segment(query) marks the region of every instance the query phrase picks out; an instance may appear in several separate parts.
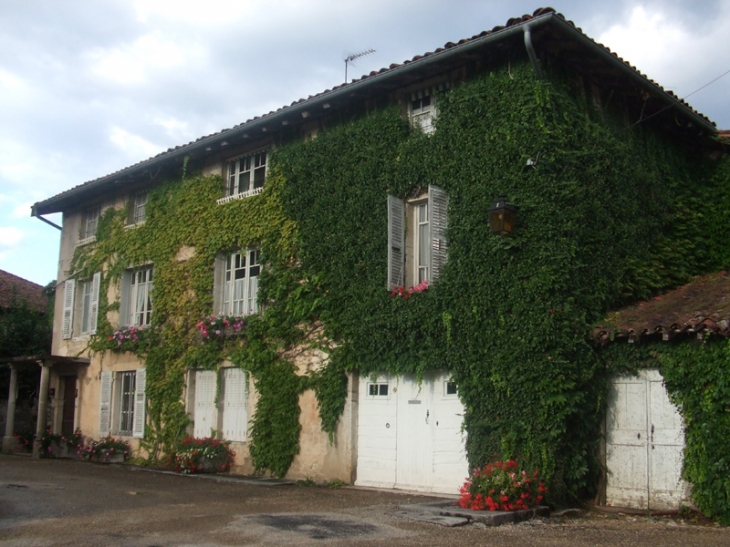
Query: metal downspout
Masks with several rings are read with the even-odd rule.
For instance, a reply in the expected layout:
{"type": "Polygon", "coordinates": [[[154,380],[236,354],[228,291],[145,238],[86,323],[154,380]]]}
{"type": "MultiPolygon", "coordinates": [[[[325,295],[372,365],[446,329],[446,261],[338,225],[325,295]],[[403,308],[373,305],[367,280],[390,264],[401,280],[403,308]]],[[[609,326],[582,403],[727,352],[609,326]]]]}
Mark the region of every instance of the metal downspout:
{"type": "Polygon", "coordinates": [[[543,77],[539,62],[532,44],[530,27],[529,23],[523,27],[524,29],[524,40],[526,49],[537,78],[539,80],[543,79],[543,77]]]}

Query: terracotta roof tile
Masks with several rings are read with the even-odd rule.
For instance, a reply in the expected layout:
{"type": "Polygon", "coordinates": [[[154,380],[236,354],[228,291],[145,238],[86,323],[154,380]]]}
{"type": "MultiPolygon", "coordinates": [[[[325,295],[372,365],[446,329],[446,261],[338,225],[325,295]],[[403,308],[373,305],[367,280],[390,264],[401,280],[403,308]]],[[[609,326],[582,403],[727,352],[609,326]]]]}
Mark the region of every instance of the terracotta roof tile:
{"type": "Polygon", "coordinates": [[[725,270],[717,273],[696,277],[689,284],[665,294],[612,313],[594,329],[594,339],[601,342],[607,342],[613,337],[627,337],[631,342],[646,335],[660,335],[665,341],[679,334],[696,334],[701,337],[706,333],[714,333],[724,336],[730,336],[730,276],[725,270]]]}
{"type": "Polygon", "coordinates": [[[37,284],[14,275],[1,269],[0,271],[0,308],[6,308],[10,306],[14,294],[17,299],[24,299],[32,309],[43,312],[47,310],[48,299],[43,292],[43,287],[37,284]]]}
{"type": "Polygon", "coordinates": [[[622,63],[656,86],[661,91],[673,97],[692,112],[712,126],[716,125],[708,118],[694,109],[682,99],[677,97],[670,91],[665,90],[658,84],[639,71],[633,66],[601,44],[589,37],[571,21],[550,7],[536,9],[532,15],[526,14],[521,17],[509,19],[505,26],[496,26],[490,31],[484,31],[469,38],[463,38],[456,43],[448,42],[442,48],[416,56],[399,64],[395,63],[389,65],[389,67],[374,71],[350,82],[341,84],[313,95],[295,101],[288,105],[260,116],[256,116],[232,127],[197,139],[186,144],[173,147],[152,157],[109,174],[78,185],[49,199],[55,199],[86,185],[133,170],[142,164],[146,163],[205,140],[220,136],[227,132],[265,118],[298,104],[321,97],[339,89],[344,88],[401,67],[408,64],[425,59],[444,50],[462,45],[484,37],[514,25],[524,23],[542,15],[551,14],[559,18],[582,34],[591,41],[610,53],[622,63]]]}

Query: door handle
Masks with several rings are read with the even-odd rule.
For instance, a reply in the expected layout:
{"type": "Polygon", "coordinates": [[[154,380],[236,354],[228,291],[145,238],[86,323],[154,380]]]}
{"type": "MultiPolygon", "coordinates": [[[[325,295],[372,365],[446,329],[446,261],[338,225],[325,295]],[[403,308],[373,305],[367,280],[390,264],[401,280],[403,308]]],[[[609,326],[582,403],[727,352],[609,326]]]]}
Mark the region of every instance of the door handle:
{"type": "Polygon", "coordinates": [[[651,434],[650,441],[653,442],[654,442],[654,431],[655,427],[653,423],[651,426],[651,434]]]}
{"type": "Polygon", "coordinates": [[[427,410],[426,413],[425,423],[428,424],[429,422],[429,410],[427,410]]]}

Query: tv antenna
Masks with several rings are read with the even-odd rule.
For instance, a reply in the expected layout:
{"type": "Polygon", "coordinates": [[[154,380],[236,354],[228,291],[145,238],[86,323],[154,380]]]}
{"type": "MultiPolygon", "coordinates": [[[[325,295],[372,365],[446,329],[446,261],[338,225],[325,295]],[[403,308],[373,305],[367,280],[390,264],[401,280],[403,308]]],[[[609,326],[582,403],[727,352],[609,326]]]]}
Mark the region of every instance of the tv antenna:
{"type": "Polygon", "coordinates": [[[353,61],[357,59],[373,53],[376,51],[373,49],[369,49],[353,54],[349,55],[344,59],[345,65],[345,83],[347,83],[348,73],[348,64],[353,61]]]}

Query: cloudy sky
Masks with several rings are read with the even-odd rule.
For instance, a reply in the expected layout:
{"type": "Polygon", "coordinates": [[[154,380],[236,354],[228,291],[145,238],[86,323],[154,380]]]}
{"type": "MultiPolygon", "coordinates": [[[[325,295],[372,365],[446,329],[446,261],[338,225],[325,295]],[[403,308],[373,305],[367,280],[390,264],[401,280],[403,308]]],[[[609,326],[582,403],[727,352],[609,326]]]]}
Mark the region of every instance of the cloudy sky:
{"type": "MultiPolygon", "coordinates": [[[[591,36],[614,51],[664,87],[684,97],[730,70],[730,51],[725,37],[730,26],[730,0],[616,0],[602,1],[556,0],[548,4],[533,0],[123,0],[1,0],[0,5],[0,268],[43,285],[56,277],[60,231],[30,216],[30,205],[79,184],[136,163],[170,147],[231,126],[344,82],[344,56],[371,48],[377,52],[357,61],[348,74],[353,78],[491,28],[544,5],[551,5],[591,36]]],[[[725,129],[730,129],[730,78],[729,74],[688,98],[688,103],[725,129]]],[[[47,217],[60,225],[60,214],[47,217]]]]}

